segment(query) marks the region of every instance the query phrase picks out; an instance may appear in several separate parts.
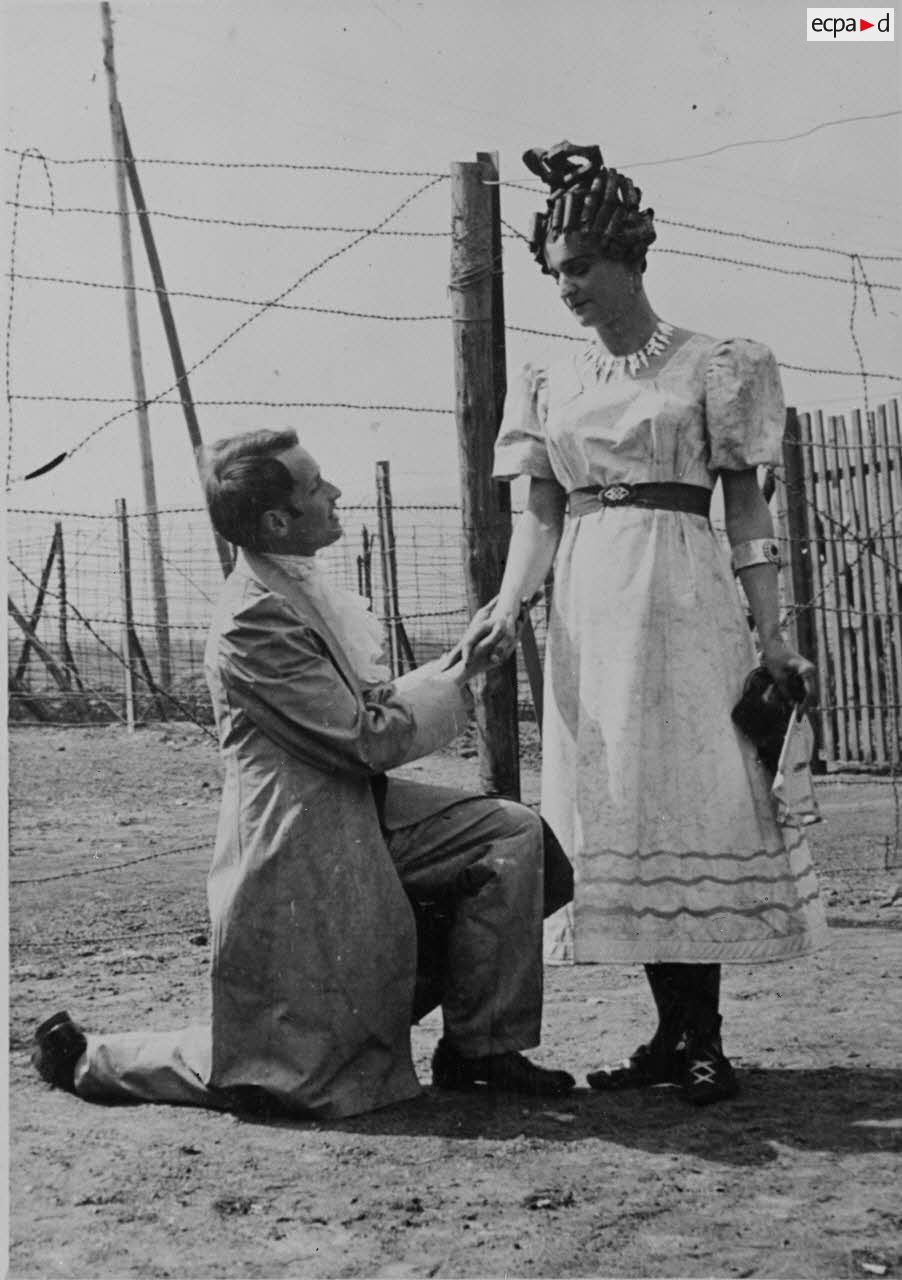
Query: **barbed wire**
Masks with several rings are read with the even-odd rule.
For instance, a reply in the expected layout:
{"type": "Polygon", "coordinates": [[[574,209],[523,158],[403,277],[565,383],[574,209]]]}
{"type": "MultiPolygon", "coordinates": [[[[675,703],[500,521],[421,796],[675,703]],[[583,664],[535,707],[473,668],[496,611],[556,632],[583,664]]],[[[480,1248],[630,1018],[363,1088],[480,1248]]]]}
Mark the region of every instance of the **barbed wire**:
{"type": "MultiPolygon", "coordinates": [[[[141,157],[134,160],[135,164],[184,167],[312,172],[329,172],[375,176],[434,178],[438,180],[450,180],[450,174],[437,171],[369,168],[320,164],[304,164],[292,162],[258,162],[204,161],[141,157]]],[[[887,262],[902,261],[902,255],[865,253],[811,242],[791,241],[658,216],[656,220],[660,225],[670,225],[697,232],[745,240],[766,245],[850,256],[855,255],[866,260],[887,262]]],[[[74,166],[96,164],[106,166],[126,163],[118,157],[102,156],[68,158],[48,157],[32,148],[20,149],[5,146],[6,153],[13,156],[39,155],[46,165],[74,166]]],[[[542,194],[546,188],[538,181],[484,180],[484,185],[522,190],[534,195],[542,194]]],[[[517,239],[528,239],[521,233],[506,224],[517,239]]],[[[77,210],[81,212],[119,213],[111,210],[77,210]]],[[[342,228],[311,227],[311,230],[342,230],[342,228]]],[[[422,233],[432,236],[447,235],[451,232],[422,233]]],[[[189,216],[158,213],[153,216],[189,216]]],[[[399,235],[416,233],[394,232],[399,235]]]]}
{"type": "Polygon", "coordinates": [[[76,869],[48,876],[10,879],[8,883],[12,886],[27,884],[37,884],[125,869],[138,864],[164,857],[188,853],[210,848],[210,841],[204,841],[193,845],[161,850],[117,863],[76,869]]]}
{"type": "Polygon", "coordinates": [[[776,247],[787,248],[826,253],[847,257],[853,256],[871,261],[890,262],[902,262],[902,255],[885,254],[881,255],[862,253],[856,251],[807,242],[789,241],[721,228],[707,226],[656,216],[655,221],[660,224],[678,227],[696,232],[733,238],[776,247]]]}
{"type": "MultiPolygon", "coordinates": [[[[785,268],[696,251],[661,246],[656,248],[656,252],[666,254],[690,257],[795,277],[838,283],[848,287],[849,281],[848,277],[818,273],[796,268],[785,268]]],[[[870,288],[902,293],[902,286],[885,282],[871,281],[870,288]]]]}
{"type": "MultiPolygon", "coordinates": [[[[148,216],[205,225],[220,225],[236,228],[377,236],[401,238],[451,238],[451,231],[389,230],[326,224],[283,223],[182,214],[164,210],[148,210],[148,216]]],[[[659,245],[656,252],[686,256],[759,270],[848,285],[848,278],[796,268],[785,268],[698,251],[659,245]]],[[[673,221],[673,225],[713,234],[730,235],[752,242],[784,247],[816,250],[853,258],[889,262],[902,261],[902,256],[886,255],[870,255],[818,246],[776,240],[673,221]]],[[[55,213],[122,217],[120,210],[86,207],[56,206],[55,213]]],[[[510,238],[528,242],[528,237],[502,218],[500,223],[508,229],[510,238]]],[[[902,286],[880,280],[871,287],[902,292],[902,286]]],[[[47,211],[49,206],[19,202],[18,208],[34,211],[47,211]]],[[[126,210],[128,216],[137,217],[139,210],[126,210]]]]}
{"type": "MultiPolygon", "coordinates": [[[[117,520],[116,513],[91,513],[41,508],[6,507],[9,514],[42,515],[100,520],[117,520]]],[[[150,517],[158,515],[193,514],[209,518],[204,506],[186,506],[184,507],[161,507],[128,512],[128,520],[150,517]]],[[[457,512],[461,509],[458,503],[393,503],[394,511],[434,511],[457,512]]],[[[377,512],[378,504],[374,502],[365,503],[340,503],[340,510],[344,512],[377,512]]]]}
{"type": "MultiPolygon", "coordinates": [[[[290,285],[270,301],[279,302],[331,262],[353,249],[375,232],[382,228],[402,211],[446,176],[430,178],[396,206],[377,224],[338,249],[329,254],[304,272],[290,285]]],[[[184,372],[185,377],[193,373],[216,355],[230,342],[269,310],[269,303],[260,308],[232,329],[209,350],[184,372]]],[[[133,412],[131,407],[113,415],[95,427],[58,459],[54,459],[54,465],[72,456],[83,448],[103,430],[133,412]]],[[[179,388],[182,379],[177,379],[156,396],[148,400],[147,404],[155,403],[179,388]]],[[[15,275],[15,263],[11,262],[10,268],[11,274],[15,275]]],[[[7,477],[7,490],[10,483],[7,477]]]]}
{"type": "Polygon", "coordinates": [[[169,297],[257,307],[267,305],[273,309],[333,315],[344,317],[400,322],[447,321],[454,319],[450,313],[422,313],[402,314],[365,312],[303,304],[281,302],[267,304],[265,299],[248,298],[197,291],[173,289],[162,290],[150,285],[133,285],[116,282],[94,281],[65,277],[18,273],[16,278],[20,281],[68,285],[117,292],[131,292],[156,296],[163,294],[169,297]]]}
{"type": "MultiPolygon", "coordinates": [[[[173,937],[184,937],[188,934],[205,935],[205,945],[209,938],[210,930],[210,920],[206,918],[193,924],[186,924],[180,928],[146,931],[142,928],[136,938],[136,930],[120,933],[76,937],[68,936],[63,940],[57,939],[45,942],[37,942],[30,939],[10,939],[10,950],[34,950],[43,952],[56,950],[64,946],[70,948],[86,948],[109,943],[134,942],[142,943],[147,939],[155,939],[173,937]]],[[[193,941],[189,938],[189,945],[193,941]]]]}
{"type": "MultiPolygon", "coordinates": [[[[7,403],[8,435],[4,479],[6,484],[11,473],[13,452],[14,426],[12,403],[12,371],[11,360],[13,321],[15,301],[15,267],[18,227],[18,207],[16,207],[12,220],[10,246],[9,289],[5,351],[5,388],[7,403]]],[[[53,185],[46,159],[39,151],[30,148],[20,154],[16,175],[14,197],[18,204],[25,162],[30,157],[41,160],[50,192],[50,213],[54,212],[55,197],[53,185]]]]}
{"type": "MultiPolygon", "coordinates": [[[[116,218],[126,216],[134,219],[144,214],[155,219],[187,222],[205,226],[224,226],[234,228],[325,233],[349,234],[354,235],[366,232],[374,236],[402,238],[451,238],[451,231],[388,230],[368,231],[367,227],[318,224],[284,223],[255,220],[184,214],[160,209],[141,211],[131,208],[124,210],[79,206],[57,206],[53,212],[64,215],[93,215],[116,218]]],[[[18,208],[31,211],[47,211],[48,206],[20,201],[18,208]]],[[[13,205],[13,200],[6,200],[6,206],[13,205]]]]}
{"type": "MultiPolygon", "coordinates": [[[[209,407],[319,408],[388,412],[423,413],[445,415],[453,414],[454,410],[450,408],[433,406],[327,401],[280,401],[257,399],[191,399],[194,406],[209,407]]],[[[146,407],[152,404],[183,407],[182,399],[167,399],[156,397],[141,401],[126,396],[108,397],[80,395],[28,394],[16,394],[13,399],[26,402],[38,402],[116,404],[127,403],[130,407],[116,418],[131,412],[134,407],[146,407]]],[[[81,443],[68,451],[68,457],[91,438],[86,437],[81,443]]],[[[116,419],[108,419],[107,426],[116,419]]]]}
{"type": "MultiPolygon", "coordinates": [[[[448,172],[417,170],[403,170],[357,167],[328,164],[308,164],[292,162],[251,162],[174,159],[170,158],[136,157],[133,164],[199,168],[216,168],[226,170],[250,169],[255,170],[276,170],[318,172],[330,172],[376,176],[431,178],[439,180],[451,180],[448,172]]],[[[105,166],[125,164],[126,160],[113,156],[90,156],[73,158],[45,157],[48,163],[63,166],[90,165],[96,164],[105,166]]],[[[33,150],[29,148],[23,150],[7,146],[3,148],[9,155],[20,156],[33,150]]]]}
{"type": "Polygon", "coordinates": [[[852,295],[849,322],[850,335],[859,364],[861,375],[866,425],[870,432],[872,428],[869,404],[868,377],[864,364],[864,360],[855,326],[858,299],[859,279],[859,272],[866,288],[872,312],[876,317],[877,313],[872,291],[873,286],[866,273],[859,257],[853,255],[851,262],[852,295]]]}
{"type": "MultiPolygon", "coordinates": [[[[275,303],[273,308],[389,322],[416,322],[435,321],[464,323],[449,313],[401,314],[361,312],[293,303],[275,303]]],[[[152,286],[127,285],[113,282],[90,281],[71,278],[19,273],[16,279],[34,282],[78,286],[118,292],[134,292],[158,295],[161,291],[152,286]]],[[[166,289],[167,296],[255,307],[265,305],[262,300],[194,291],[166,289]]],[[[563,333],[505,323],[505,331],[550,338],[584,344],[588,341],[585,335],[563,333]]],[[[861,376],[861,370],[843,370],[827,367],[812,367],[779,360],[780,368],[817,375],[832,375],[857,378],[861,376]]],[[[878,371],[866,371],[869,378],[902,382],[902,375],[878,371]]],[[[181,400],[176,401],[158,400],[162,404],[182,404],[181,400]]]]}

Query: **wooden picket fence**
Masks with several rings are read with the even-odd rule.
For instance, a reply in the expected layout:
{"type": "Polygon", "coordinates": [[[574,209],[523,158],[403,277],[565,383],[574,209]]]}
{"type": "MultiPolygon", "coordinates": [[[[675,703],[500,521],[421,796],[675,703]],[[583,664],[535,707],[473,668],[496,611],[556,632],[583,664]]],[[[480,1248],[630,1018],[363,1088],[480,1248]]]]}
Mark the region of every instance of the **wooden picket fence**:
{"type": "Polygon", "coordinates": [[[899,769],[900,765],[900,692],[902,684],[902,446],[899,398],[894,398],[867,414],[859,410],[838,414],[788,411],[784,450],[784,476],[778,497],[781,532],[788,548],[791,571],[786,577],[784,602],[800,648],[818,664],[820,705],[816,717],[820,759],[829,768],[899,769]]]}

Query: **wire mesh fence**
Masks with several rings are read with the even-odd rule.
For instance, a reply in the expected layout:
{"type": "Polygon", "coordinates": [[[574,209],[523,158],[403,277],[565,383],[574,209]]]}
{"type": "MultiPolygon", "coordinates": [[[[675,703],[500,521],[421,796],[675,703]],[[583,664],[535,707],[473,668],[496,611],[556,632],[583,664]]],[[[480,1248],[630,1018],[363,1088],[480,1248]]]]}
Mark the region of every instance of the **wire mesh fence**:
{"type": "MultiPolygon", "coordinates": [[[[128,655],[119,526],[116,517],[13,510],[8,519],[9,595],[28,630],[9,618],[10,717],[13,723],[76,723],[125,717],[124,671],[128,655]],[[63,548],[64,571],[60,571],[59,545],[63,548]]],[[[368,598],[388,637],[392,623],[400,624],[410,649],[402,649],[404,665],[423,663],[452,647],[469,619],[460,553],[460,510],[455,505],[393,506],[393,557],[398,616],[394,618],[385,573],[376,503],[342,508],[345,537],[319,554],[331,580],[368,598]]],[[[195,716],[206,724],[211,719],[203,674],[204,641],[223,576],[205,511],[200,509],[158,512],[163,548],[172,677],[169,687],[159,691],[160,658],[145,515],[128,514],[133,627],[152,682],[144,678],[142,663],[131,657],[137,680],[138,715],[150,718],[195,716]]],[[[521,713],[533,714],[525,677],[520,690],[521,713]]],[[[544,640],[544,611],[533,611],[540,647],[544,640]]]]}

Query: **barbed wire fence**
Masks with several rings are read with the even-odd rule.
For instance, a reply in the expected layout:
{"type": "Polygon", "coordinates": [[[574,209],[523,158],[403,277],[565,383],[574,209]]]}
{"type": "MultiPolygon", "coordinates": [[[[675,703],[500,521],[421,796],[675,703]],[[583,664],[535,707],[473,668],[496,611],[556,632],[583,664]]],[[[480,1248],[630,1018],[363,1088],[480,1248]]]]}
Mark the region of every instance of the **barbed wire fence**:
{"type": "MultiPolygon", "coordinates": [[[[133,628],[145,662],[125,653],[118,526],[113,515],[31,509],[15,470],[18,409],[32,403],[116,407],[73,438],[48,465],[60,465],[135,412],[136,401],[128,396],[59,394],[14,386],[18,297],[24,286],[121,295],[126,287],[113,281],[17,269],[23,214],[72,219],[115,217],[120,212],[97,204],[62,204],[54,169],[116,164],[104,157],[48,158],[36,149],[5,149],[17,166],[13,189],[5,379],[8,423],[6,485],[25,500],[8,511],[9,600],[27,626],[9,626],[10,714],[13,723],[82,724],[124,717],[123,670],[132,667],[139,693],[136,713],[139,721],[170,717],[190,721],[210,737],[211,714],[203,676],[204,637],[222,578],[205,513],[200,507],[161,508],[174,675],[169,688],[157,684],[155,638],[145,526],[150,512],[128,514],[134,559],[132,567],[133,628]],[[22,199],[23,174],[28,161],[40,166],[49,196],[44,204],[22,199]],[[49,557],[56,536],[59,553],[52,564],[49,557]]],[[[902,256],[757,236],[696,223],[658,218],[661,226],[806,254],[828,254],[846,259],[848,275],[716,254],[690,247],[659,245],[655,251],[731,267],[823,282],[844,291],[855,368],[835,368],[781,361],[784,370],[852,380],[861,389],[863,430],[857,442],[844,441],[846,474],[857,484],[867,472],[869,452],[879,442],[887,460],[875,483],[886,488],[878,524],[868,524],[866,504],[860,511],[809,485],[786,495],[786,477],[775,475],[785,508],[796,500],[807,509],[821,572],[809,601],[788,601],[784,617],[791,623],[805,606],[817,610],[824,638],[837,648],[823,654],[832,679],[822,711],[838,740],[840,719],[859,714],[882,727],[878,752],[862,728],[845,732],[843,767],[876,767],[889,774],[896,798],[895,851],[900,847],[898,788],[900,693],[897,672],[902,653],[898,518],[901,509],[898,401],[881,438],[872,386],[893,393],[902,375],[867,367],[857,329],[862,296],[876,314],[878,297],[902,290],[892,279],[870,277],[864,263],[877,263],[887,276],[902,256]],[[839,653],[841,637],[872,637],[873,671],[860,666],[861,640],[839,653]],[[880,587],[874,587],[873,564],[881,565],[880,587]]],[[[213,217],[163,209],[149,210],[151,219],[243,230],[351,237],[269,298],[171,288],[168,296],[248,311],[189,367],[189,374],[211,360],[264,313],[305,313],[396,325],[450,323],[445,307],[397,313],[304,304],[293,296],[308,279],[365,241],[448,240],[450,230],[412,230],[388,225],[425,193],[448,179],[444,173],[318,165],[186,161],[146,158],[139,165],[177,165],[184,168],[345,174],[418,183],[370,226],[213,217]]],[[[460,511],[456,505],[397,505],[392,508],[400,615],[416,662],[425,661],[452,645],[468,618],[460,559],[460,511]]],[[[376,613],[392,625],[370,565],[381,561],[376,503],[343,508],[346,538],[323,556],[336,581],[370,595],[376,613]]],[[[197,399],[198,407],[329,408],[352,412],[454,416],[449,405],[375,401],[363,396],[340,401],[321,399],[197,399]]],[[[585,341],[578,335],[508,323],[507,332],[564,342],[585,341]]],[[[177,384],[168,382],[146,405],[181,406],[177,384]]],[[[532,614],[541,650],[544,639],[545,610],[541,604],[532,614]]],[[[513,223],[504,220],[505,240],[528,239],[513,223]]],[[[525,678],[520,685],[521,713],[532,713],[525,678]]],[[[502,182],[504,188],[538,194],[532,185],[502,182]]],[[[136,292],[153,296],[153,286],[135,285],[136,292]]]]}

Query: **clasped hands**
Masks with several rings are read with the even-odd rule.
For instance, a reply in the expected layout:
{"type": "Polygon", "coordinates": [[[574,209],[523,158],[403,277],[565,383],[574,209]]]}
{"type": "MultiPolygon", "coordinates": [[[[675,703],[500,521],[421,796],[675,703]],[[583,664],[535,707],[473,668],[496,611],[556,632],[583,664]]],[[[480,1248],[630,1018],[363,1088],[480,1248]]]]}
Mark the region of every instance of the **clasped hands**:
{"type": "Polygon", "coordinates": [[[490,668],[503,664],[510,656],[516,647],[519,631],[526,614],[525,607],[514,615],[499,609],[497,596],[476,611],[460,639],[441,661],[441,669],[450,671],[466,680],[483,673],[490,668]]]}

